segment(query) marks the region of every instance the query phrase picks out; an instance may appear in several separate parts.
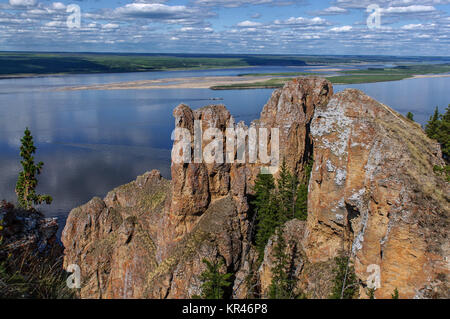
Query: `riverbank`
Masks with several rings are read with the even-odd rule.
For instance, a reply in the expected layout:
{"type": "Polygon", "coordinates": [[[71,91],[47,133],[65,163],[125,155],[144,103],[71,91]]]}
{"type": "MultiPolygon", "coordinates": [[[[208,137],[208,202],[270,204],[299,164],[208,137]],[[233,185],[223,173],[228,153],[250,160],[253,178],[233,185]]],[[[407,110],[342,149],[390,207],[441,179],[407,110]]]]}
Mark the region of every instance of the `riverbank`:
{"type": "MultiPolygon", "coordinates": [[[[140,90],[163,89],[208,89],[219,90],[276,88],[282,87],[285,83],[292,80],[292,77],[256,76],[218,76],[179,78],[170,78],[162,79],[121,82],[99,85],[94,85],[78,86],[58,88],[57,91],[71,91],[94,90],[140,90]]],[[[450,77],[450,74],[430,74],[426,75],[347,75],[339,76],[323,75],[334,84],[358,84],[397,81],[412,78],[425,78],[450,77]]]]}

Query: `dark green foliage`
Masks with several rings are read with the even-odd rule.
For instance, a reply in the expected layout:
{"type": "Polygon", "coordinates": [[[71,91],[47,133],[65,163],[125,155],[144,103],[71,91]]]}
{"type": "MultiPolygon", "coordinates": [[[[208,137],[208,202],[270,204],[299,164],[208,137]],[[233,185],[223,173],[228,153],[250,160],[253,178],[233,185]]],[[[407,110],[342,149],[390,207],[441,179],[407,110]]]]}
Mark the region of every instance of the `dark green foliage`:
{"type": "Polygon", "coordinates": [[[274,249],[275,265],[271,270],[273,275],[271,284],[269,288],[269,299],[291,299],[293,296],[294,281],[290,277],[290,269],[289,260],[288,256],[285,251],[286,249],[286,244],[282,232],[280,227],[276,233],[276,243],[274,249]]]}
{"type": "Polygon", "coordinates": [[[450,183],[450,165],[445,165],[445,167],[441,167],[436,165],[433,168],[433,170],[435,173],[445,177],[448,183],[449,181],[450,183]]]}
{"type": "Polygon", "coordinates": [[[443,157],[446,163],[445,167],[434,166],[434,172],[445,176],[446,180],[450,182],[450,165],[448,165],[450,161],[450,105],[446,108],[446,112],[440,115],[437,107],[433,115],[428,122],[425,127],[425,131],[427,135],[431,138],[436,140],[441,146],[443,157]]]}
{"type": "Polygon", "coordinates": [[[224,299],[224,289],[232,285],[230,279],[233,275],[228,273],[224,274],[220,273],[220,269],[224,264],[223,260],[215,260],[211,262],[206,259],[203,259],[203,263],[206,265],[207,269],[201,274],[200,278],[203,282],[202,287],[202,294],[201,298],[206,299],[224,299]]]}
{"type": "Polygon", "coordinates": [[[391,294],[392,299],[399,299],[399,293],[397,288],[396,287],[393,294],[391,294]]]}
{"type": "Polygon", "coordinates": [[[408,112],[407,114],[407,118],[412,121],[414,121],[414,114],[412,112],[408,112]]]}
{"type": "Polygon", "coordinates": [[[43,204],[41,203],[51,204],[52,198],[48,195],[40,195],[36,194],[36,189],[38,182],[37,177],[40,173],[44,164],[41,162],[35,164],[33,155],[36,151],[31,133],[27,127],[24,136],[21,140],[20,155],[22,158],[21,162],[23,170],[20,172],[16,186],[16,192],[18,199],[19,206],[28,210],[32,208],[34,204],[43,204]]]}
{"type": "Polygon", "coordinates": [[[280,211],[283,215],[283,217],[286,221],[290,219],[295,218],[296,206],[295,208],[296,196],[296,190],[298,186],[298,181],[295,175],[291,174],[289,171],[285,161],[284,160],[280,169],[280,173],[279,177],[277,181],[277,187],[279,202],[280,211]]]}
{"type": "Polygon", "coordinates": [[[256,245],[259,255],[261,261],[263,257],[265,247],[269,239],[275,232],[276,228],[280,226],[285,220],[283,214],[279,212],[279,208],[277,202],[275,184],[273,176],[269,174],[259,174],[255,183],[255,199],[252,204],[254,205],[256,213],[256,219],[257,223],[256,230],[256,245]]]}
{"type": "Polygon", "coordinates": [[[280,174],[276,184],[272,175],[264,174],[258,175],[255,185],[255,198],[251,203],[254,207],[256,215],[256,244],[260,262],[263,257],[265,247],[270,237],[275,234],[275,230],[289,220],[296,218],[302,220],[306,220],[307,216],[307,203],[309,179],[312,168],[312,161],[308,162],[305,168],[305,177],[299,180],[297,176],[289,172],[288,168],[284,160],[280,169],[280,174]]]}
{"type": "Polygon", "coordinates": [[[66,282],[68,275],[63,269],[62,264],[62,257],[57,259],[47,256],[37,256],[29,252],[25,252],[19,256],[13,255],[8,255],[0,261],[0,298],[17,298],[50,299],[64,299],[75,298],[75,291],[67,287],[66,282]]]}
{"type": "Polygon", "coordinates": [[[377,289],[373,288],[369,288],[368,291],[369,300],[370,299],[375,299],[375,290],[377,289]]]}
{"type": "Polygon", "coordinates": [[[307,207],[308,195],[308,189],[313,163],[311,159],[307,164],[305,168],[304,180],[300,182],[297,189],[296,204],[296,210],[295,208],[296,213],[295,217],[301,220],[306,220],[308,212],[307,213],[308,205],[307,207]]]}
{"type": "Polygon", "coordinates": [[[354,268],[351,262],[348,257],[335,257],[336,266],[334,270],[333,270],[335,277],[333,281],[334,283],[332,294],[330,298],[335,299],[352,299],[355,295],[357,291],[358,286],[358,282],[355,273],[354,268]]]}
{"type": "Polygon", "coordinates": [[[425,131],[428,137],[432,138],[437,140],[437,134],[440,123],[440,116],[439,111],[437,106],[434,113],[431,117],[425,127],[425,131]]]}
{"type": "Polygon", "coordinates": [[[441,145],[442,150],[444,159],[448,162],[450,161],[450,105],[446,108],[446,112],[442,115],[440,116],[440,120],[436,137],[437,140],[441,145]]]}

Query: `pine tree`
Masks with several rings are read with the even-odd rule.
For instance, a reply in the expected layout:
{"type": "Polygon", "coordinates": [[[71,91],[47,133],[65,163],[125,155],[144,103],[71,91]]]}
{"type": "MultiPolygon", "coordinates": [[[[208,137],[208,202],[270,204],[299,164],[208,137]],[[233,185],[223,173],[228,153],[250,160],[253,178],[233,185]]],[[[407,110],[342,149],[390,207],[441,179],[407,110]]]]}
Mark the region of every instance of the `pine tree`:
{"type": "Polygon", "coordinates": [[[391,294],[391,298],[394,299],[399,299],[399,293],[397,288],[396,287],[393,294],[391,294]]]}
{"type": "Polygon", "coordinates": [[[297,190],[295,209],[296,212],[295,217],[301,220],[307,220],[307,209],[308,193],[309,181],[312,169],[313,162],[311,159],[305,167],[305,173],[303,181],[299,183],[297,190]]]}
{"type": "Polygon", "coordinates": [[[368,291],[368,295],[369,299],[375,299],[375,292],[376,288],[369,288],[368,291]]]}
{"type": "Polygon", "coordinates": [[[446,112],[444,114],[440,115],[440,120],[437,127],[437,131],[435,135],[435,139],[441,144],[441,147],[444,159],[448,162],[450,161],[450,105],[446,108],[446,112]]]}
{"type": "Polygon", "coordinates": [[[414,114],[412,112],[408,112],[407,114],[407,118],[412,121],[414,121],[414,114]]]}
{"type": "Polygon", "coordinates": [[[36,166],[33,155],[36,151],[31,133],[27,127],[24,136],[21,140],[20,155],[22,158],[21,164],[24,170],[20,172],[16,186],[16,192],[18,199],[19,206],[28,210],[33,208],[33,204],[43,204],[41,203],[51,204],[53,198],[48,195],[40,195],[36,194],[36,189],[38,182],[37,177],[40,173],[44,164],[40,161],[36,166]]]}
{"type": "Polygon", "coordinates": [[[292,298],[293,294],[293,280],[290,279],[289,272],[289,260],[287,255],[285,251],[286,245],[282,232],[280,227],[276,232],[276,244],[274,248],[275,265],[272,269],[272,279],[271,284],[269,287],[269,295],[270,299],[288,299],[292,298]]]}
{"type": "Polygon", "coordinates": [[[430,119],[426,125],[425,127],[425,131],[429,138],[430,137],[432,139],[437,139],[437,134],[439,129],[440,121],[440,116],[439,111],[437,106],[434,113],[430,118],[430,119]]]}
{"type": "Polygon", "coordinates": [[[233,275],[228,273],[224,274],[220,273],[220,268],[224,265],[223,260],[215,260],[211,262],[206,259],[202,259],[203,263],[206,265],[207,269],[201,274],[200,278],[203,282],[202,287],[202,299],[224,299],[224,289],[231,285],[230,278],[233,275]]]}
{"type": "Polygon", "coordinates": [[[283,214],[286,221],[295,217],[296,190],[298,186],[298,182],[296,176],[290,173],[286,163],[283,159],[282,167],[281,165],[279,177],[277,181],[277,188],[279,199],[279,204],[280,210],[283,214]]]}
{"type": "Polygon", "coordinates": [[[283,214],[279,214],[279,207],[277,207],[275,187],[275,184],[273,176],[269,174],[259,174],[255,183],[255,200],[251,203],[255,206],[257,224],[256,229],[256,245],[260,261],[263,259],[265,247],[269,239],[274,233],[277,227],[281,225],[284,221],[283,214]]]}
{"type": "Polygon", "coordinates": [[[335,257],[336,267],[333,271],[335,275],[333,288],[331,298],[334,299],[351,299],[354,297],[357,290],[357,279],[355,273],[354,268],[350,261],[348,257],[335,257]]]}

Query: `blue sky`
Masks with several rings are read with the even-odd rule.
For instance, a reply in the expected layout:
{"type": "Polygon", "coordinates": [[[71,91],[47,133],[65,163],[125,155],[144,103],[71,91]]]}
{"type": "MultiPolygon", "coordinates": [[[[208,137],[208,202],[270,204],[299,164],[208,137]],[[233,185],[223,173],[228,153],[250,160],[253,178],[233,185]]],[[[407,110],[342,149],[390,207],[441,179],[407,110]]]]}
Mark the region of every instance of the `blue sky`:
{"type": "Polygon", "coordinates": [[[0,0],[0,50],[59,51],[149,52],[186,53],[250,53],[273,54],[373,54],[396,55],[427,55],[450,56],[450,0],[322,0],[132,0],[71,0],[67,1],[29,0],[0,0]],[[69,28],[67,24],[68,16],[67,5],[77,4],[81,10],[81,23],[79,28],[69,28]],[[366,19],[374,11],[366,12],[370,5],[378,7],[381,24],[370,29],[366,19]]]}

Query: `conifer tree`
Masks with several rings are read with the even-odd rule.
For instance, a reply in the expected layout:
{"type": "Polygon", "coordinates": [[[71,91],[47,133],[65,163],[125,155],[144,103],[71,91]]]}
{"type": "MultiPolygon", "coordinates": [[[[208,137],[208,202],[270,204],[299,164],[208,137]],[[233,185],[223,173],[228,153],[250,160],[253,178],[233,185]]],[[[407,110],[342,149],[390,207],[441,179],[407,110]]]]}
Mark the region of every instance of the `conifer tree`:
{"type": "Polygon", "coordinates": [[[412,121],[414,121],[414,114],[412,112],[408,112],[407,114],[407,118],[412,121]]]}
{"type": "Polygon", "coordinates": [[[23,169],[19,175],[15,190],[18,198],[19,206],[28,210],[33,208],[33,204],[43,204],[41,203],[51,204],[52,200],[52,197],[48,195],[40,195],[36,194],[36,189],[38,182],[37,177],[41,172],[43,165],[43,161],[35,164],[33,155],[36,151],[30,130],[27,127],[21,140],[20,155],[22,158],[21,164],[23,169]]]}
{"type": "Polygon", "coordinates": [[[256,219],[257,223],[256,228],[256,245],[260,260],[264,257],[264,249],[269,239],[275,232],[276,228],[284,222],[283,214],[279,212],[279,208],[276,201],[275,183],[272,175],[268,174],[259,174],[255,183],[255,200],[251,203],[255,206],[256,219]]]}
{"type": "Polygon", "coordinates": [[[307,218],[307,211],[308,191],[309,181],[312,169],[313,162],[311,159],[305,167],[305,175],[304,180],[300,182],[297,189],[296,202],[295,207],[296,205],[296,213],[295,217],[301,220],[306,220],[307,218]]]}
{"type": "Polygon", "coordinates": [[[436,108],[435,112],[428,122],[425,127],[425,131],[428,136],[429,137],[439,142],[441,146],[442,151],[444,160],[448,163],[450,160],[450,105],[446,108],[446,112],[443,114],[439,114],[438,108],[436,108]]]}
{"type": "Polygon", "coordinates": [[[286,245],[283,235],[281,227],[276,231],[276,243],[274,249],[275,265],[272,269],[272,279],[271,284],[269,287],[269,295],[270,299],[288,299],[292,298],[293,294],[293,280],[290,279],[289,272],[289,262],[288,257],[285,251],[286,245]]]}
{"type": "Polygon", "coordinates": [[[368,291],[368,295],[369,299],[375,299],[375,294],[376,288],[369,288],[368,291]]]}
{"type": "Polygon", "coordinates": [[[437,133],[435,135],[437,140],[441,145],[443,156],[447,163],[450,161],[450,105],[446,108],[446,112],[440,116],[440,121],[437,129],[437,133]]]}
{"type": "Polygon", "coordinates": [[[391,298],[394,299],[399,299],[399,293],[397,288],[396,287],[393,294],[391,294],[391,298]]]}
{"type": "Polygon", "coordinates": [[[230,278],[233,275],[228,273],[224,274],[220,273],[220,268],[224,265],[223,260],[215,260],[211,262],[206,259],[202,259],[203,263],[206,265],[207,269],[201,274],[200,278],[203,282],[202,287],[202,299],[224,299],[224,289],[231,285],[230,278]]]}
{"type": "Polygon", "coordinates": [[[331,297],[333,299],[351,299],[355,296],[357,289],[357,280],[353,265],[352,265],[348,257],[335,257],[336,267],[333,271],[335,276],[334,280],[334,284],[331,297]]]}
{"type": "Polygon", "coordinates": [[[439,111],[437,106],[434,113],[430,118],[430,119],[426,125],[425,127],[425,131],[429,138],[430,137],[432,139],[437,139],[437,134],[439,129],[440,121],[440,116],[439,111]]]}
{"type": "Polygon", "coordinates": [[[295,218],[295,213],[296,209],[295,205],[296,201],[296,192],[298,185],[298,181],[295,175],[290,173],[287,166],[286,162],[283,160],[280,170],[279,177],[277,181],[279,201],[281,211],[284,215],[284,219],[287,220],[295,218]]]}

